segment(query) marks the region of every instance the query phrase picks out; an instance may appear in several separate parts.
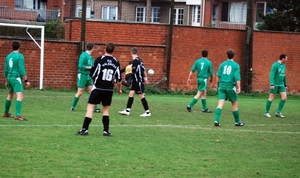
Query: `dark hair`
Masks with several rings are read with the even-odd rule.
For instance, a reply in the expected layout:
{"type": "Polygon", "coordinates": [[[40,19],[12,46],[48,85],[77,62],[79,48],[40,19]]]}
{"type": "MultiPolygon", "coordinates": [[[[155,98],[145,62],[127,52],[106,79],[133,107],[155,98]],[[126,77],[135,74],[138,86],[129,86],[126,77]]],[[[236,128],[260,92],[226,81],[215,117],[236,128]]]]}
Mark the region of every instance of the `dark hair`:
{"type": "Polygon", "coordinates": [[[110,54],[114,52],[115,46],[113,43],[109,43],[107,44],[106,45],[106,52],[110,54]]]}
{"type": "Polygon", "coordinates": [[[227,51],[227,55],[228,59],[232,59],[234,56],[234,51],[231,49],[230,49],[227,51]]]}
{"type": "Polygon", "coordinates": [[[132,47],[131,53],[133,54],[137,54],[138,50],[138,48],[134,47],[133,49],[132,47]]]}
{"type": "Polygon", "coordinates": [[[208,55],[208,50],[202,50],[202,57],[207,57],[208,55]]]}
{"type": "Polygon", "coordinates": [[[94,46],[94,43],[87,43],[86,46],[87,51],[88,50],[92,50],[94,46]]]}
{"type": "Polygon", "coordinates": [[[129,63],[129,65],[133,64],[133,63],[132,59],[131,61],[129,61],[128,65],[129,63]]]}
{"type": "Polygon", "coordinates": [[[16,41],[15,40],[12,44],[13,51],[14,50],[18,50],[20,46],[20,43],[16,41]]]}
{"type": "Polygon", "coordinates": [[[279,60],[281,60],[287,57],[287,55],[285,54],[281,54],[279,58],[279,60]]]}

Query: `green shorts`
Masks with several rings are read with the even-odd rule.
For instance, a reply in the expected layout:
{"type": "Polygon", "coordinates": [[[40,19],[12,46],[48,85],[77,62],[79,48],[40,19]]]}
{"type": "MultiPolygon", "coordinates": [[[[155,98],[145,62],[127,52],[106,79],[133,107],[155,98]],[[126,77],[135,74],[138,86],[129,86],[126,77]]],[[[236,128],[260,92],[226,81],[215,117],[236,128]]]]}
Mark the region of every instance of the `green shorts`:
{"type": "Polygon", "coordinates": [[[90,76],[85,74],[78,73],[77,78],[77,87],[82,88],[84,88],[88,86],[92,86],[93,84],[93,82],[90,76]]]}
{"type": "Polygon", "coordinates": [[[275,94],[281,93],[282,92],[286,92],[286,87],[282,86],[274,86],[274,89],[270,89],[270,93],[275,94]]]}
{"type": "Polygon", "coordinates": [[[203,79],[205,80],[201,79],[199,80],[198,78],[198,91],[205,91],[207,88],[207,79],[203,79]]]}
{"type": "Polygon", "coordinates": [[[8,87],[9,92],[23,92],[24,90],[22,82],[22,80],[19,76],[18,78],[9,78],[7,79],[8,87]]]}
{"type": "Polygon", "coordinates": [[[238,94],[236,92],[235,88],[233,89],[218,89],[218,99],[221,100],[221,99],[228,100],[232,102],[236,101],[238,98],[238,94]]]}

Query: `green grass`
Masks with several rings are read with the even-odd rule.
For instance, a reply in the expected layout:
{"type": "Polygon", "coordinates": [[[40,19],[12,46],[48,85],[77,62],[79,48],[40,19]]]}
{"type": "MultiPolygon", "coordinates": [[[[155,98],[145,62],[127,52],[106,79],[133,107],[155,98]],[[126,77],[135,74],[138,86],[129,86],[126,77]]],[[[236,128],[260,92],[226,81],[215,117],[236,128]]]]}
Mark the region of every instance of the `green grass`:
{"type": "MultiPolygon", "coordinates": [[[[132,178],[151,177],[157,178],[176,177],[180,178],[185,177],[271,177],[300,177],[299,169],[300,165],[300,126],[299,97],[289,98],[283,110],[284,119],[274,117],[279,102],[279,95],[273,102],[270,113],[273,117],[269,118],[263,117],[267,96],[239,96],[239,109],[241,118],[245,123],[245,127],[235,127],[230,104],[226,102],[221,118],[221,127],[213,127],[214,114],[201,113],[201,101],[194,105],[194,113],[188,113],[185,106],[190,102],[193,96],[179,95],[146,95],[152,114],[150,118],[142,118],[138,116],[144,112],[141,102],[136,95],[130,116],[120,116],[117,111],[124,109],[127,101],[127,94],[119,95],[115,94],[110,111],[110,129],[113,135],[112,137],[102,137],[102,114],[95,113],[89,131],[89,136],[76,136],[75,133],[81,128],[85,113],[86,103],[88,95],[85,93],[80,99],[75,112],[70,112],[69,109],[75,92],[66,92],[30,90],[26,90],[23,104],[22,113],[29,121],[17,121],[5,118],[0,119],[1,138],[0,167],[0,177],[51,177],[55,178],[118,177],[128,177],[132,178]]],[[[210,109],[214,111],[218,101],[216,96],[209,96],[207,102],[210,109]]],[[[4,108],[4,102],[7,94],[5,89],[0,89],[0,108],[4,108]]],[[[14,113],[15,97],[10,112],[14,113]]]]}

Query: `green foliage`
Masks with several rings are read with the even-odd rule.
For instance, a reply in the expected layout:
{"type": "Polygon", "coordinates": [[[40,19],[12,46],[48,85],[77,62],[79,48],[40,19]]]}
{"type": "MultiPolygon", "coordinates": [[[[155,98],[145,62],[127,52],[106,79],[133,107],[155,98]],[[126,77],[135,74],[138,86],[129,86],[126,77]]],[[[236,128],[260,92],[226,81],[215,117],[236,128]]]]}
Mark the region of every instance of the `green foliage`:
{"type": "Polygon", "coordinates": [[[283,0],[277,1],[271,0],[267,0],[267,6],[273,9],[273,13],[265,15],[265,16],[261,13],[258,14],[263,18],[263,22],[256,27],[260,30],[285,31],[296,32],[300,32],[300,0],[283,0]]]}
{"type": "Polygon", "coordinates": [[[58,38],[63,39],[64,37],[65,30],[64,25],[61,21],[50,21],[45,24],[45,37],[50,38],[58,38]]]}
{"type": "MultiPolygon", "coordinates": [[[[289,99],[282,110],[287,119],[273,117],[280,100],[276,98],[273,102],[270,113],[272,118],[264,118],[263,113],[267,96],[260,98],[249,96],[239,96],[239,109],[241,118],[245,123],[245,127],[235,127],[230,103],[226,102],[223,108],[220,122],[223,126],[219,127],[213,126],[214,114],[201,113],[201,101],[194,105],[192,113],[187,112],[186,106],[191,100],[193,96],[179,95],[146,95],[152,116],[144,119],[139,116],[144,110],[140,101],[136,95],[132,108],[130,116],[123,116],[117,113],[126,107],[127,95],[120,95],[114,94],[109,116],[110,120],[110,130],[114,136],[108,137],[102,137],[102,114],[94,113],[88,136],[78,136],[74,134],[81,128],[85,116],[88,93],[83,93],[74,112],[68,111],[75,93],[75,92],[29,90],[25,89],[24,94],[22,113],[29,121],[18,121],[8,118],[0,118],[1,136],[0,142],[1,146],[0,158],[1,164],[0,177],[15,177],[34,178],[38,177],[73,178],[111,177],[150,178],[175,178],[214,177],[218,178],[227,177],[262,177],[266,178],[283,177],[299,177],[300,157],[299,151],[300,137],[299,127],[300,123],[297,110],[299,106],[299,99],[289,99]]],[[[207,101],[208,106],[212,111],[219,101],[216,96],[208,96],[207,101]]],[[[0,100],[5,101],[7,90],[1,89],[0,94],[0,100]]],[[[15,98],[13,99],[10,112],[15,113],[15,98]]],[[[0,106],[4,109],[4,102],[0,106]]]]}

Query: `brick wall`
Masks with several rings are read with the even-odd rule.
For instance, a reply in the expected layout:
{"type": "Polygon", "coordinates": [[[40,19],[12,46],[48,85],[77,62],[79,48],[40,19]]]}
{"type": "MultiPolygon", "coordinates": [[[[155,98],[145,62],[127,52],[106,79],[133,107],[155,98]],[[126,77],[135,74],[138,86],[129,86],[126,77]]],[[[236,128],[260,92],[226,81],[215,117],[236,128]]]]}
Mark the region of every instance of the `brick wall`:
{"type": "MultiPolygon", "coordinates": [[[[125,67],[129,60],[131,60],[130,49],[136,45],[139,49],[139,55],[143,60],[147,68],[153,68],[155,71],[155,75],[149,77],[151,82],[154,83],[166,76],[166,58],[168,29],[168,25],[155,24],[129,23],[91,22],[87,22],[86,35],[86,41],[96,43],[97,49],[93,54],[94,58],[102,54],[105,43],[112,42],[116,44],[114,56],[120,60],[122,67],[125,67]]],[[[241,64],[243,54],[244,30],[231,30],[182,26],[174,26],[172,47],[171,72],[169,82],[172,89],[196,89],[196,74],[193,75],[193,80],[191,85],[186,85],[186,80],[191,66],[195,60],[201,56],[201,50],[205,49],[209,50],[209,57],[213,63],[215,73],[219,64],[227,58],[226,51],[230,48],[234,49],[235,53],[235,60],[241,64]]],[[[290,33],[260,32],[256,31],[254,35],[253,58],[253,71],[255,75],[253,83],[253,90],[262,91],[268,90],[269,82],[269,71],[272,63],[276,61],[281,53],[286,53],[289,57],[287,65],[287,78],[290,91],[300,93],[300,77],[297,76],[300,66],[299,54],[300,48],[299,42],[300,38],[300,34],[290,33]]],[[[44,88],[76,88],[76,78],[78,57],[81,53],[79,48],[80,34],[80,20],[74,21],[66,22],[66,42],[45,41],[44,88]]],[[[29,78],[32,82],[33,87],[38,87],[39,83],[39,72],[40,60],[38,47],[30,40],[26,40],[16,39],[22,42],[21,51],[26,56],[26,65],[29,78]]],[[[3,70],[3,62],[5,57],[11,50],[11,44],[14,38],[0,37],[0,70],[3,70]]],[[[0,77],[0,85],[4,85],[4,79],[2,75],[0,77]]],[[[215,88],[215,81],[211,86],[215,88]]]]}

